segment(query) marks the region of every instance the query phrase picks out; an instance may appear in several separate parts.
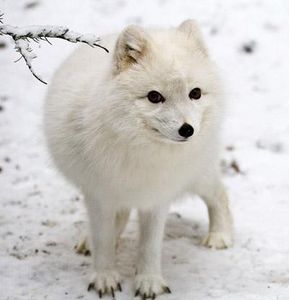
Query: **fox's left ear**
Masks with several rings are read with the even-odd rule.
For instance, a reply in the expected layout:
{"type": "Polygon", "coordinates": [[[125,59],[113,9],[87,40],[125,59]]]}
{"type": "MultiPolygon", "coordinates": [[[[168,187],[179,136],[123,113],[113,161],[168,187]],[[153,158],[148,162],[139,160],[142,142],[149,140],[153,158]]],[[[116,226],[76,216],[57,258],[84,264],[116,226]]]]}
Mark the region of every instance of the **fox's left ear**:
{"type": "Polygon", "coordinates": [[[143,57],[147,54],[149,46],[149,37],[147,33],[140,27],[135,25],[130,25],[123,30],[120,34],[118,39],[116,43],[114,55],[115,67],[115,72],[118,73],[126,69],[133,64],[139,63],[143,57]]]}
{"type": "Polygon", "coordinates": [[[208,55],[208,52],[203,39],[202,34],[196,21],[191,19],[189,19],[181,23],[177,29],[187,35],[188,38],[192,40],[197,47],[206,55],[208,55]]]}

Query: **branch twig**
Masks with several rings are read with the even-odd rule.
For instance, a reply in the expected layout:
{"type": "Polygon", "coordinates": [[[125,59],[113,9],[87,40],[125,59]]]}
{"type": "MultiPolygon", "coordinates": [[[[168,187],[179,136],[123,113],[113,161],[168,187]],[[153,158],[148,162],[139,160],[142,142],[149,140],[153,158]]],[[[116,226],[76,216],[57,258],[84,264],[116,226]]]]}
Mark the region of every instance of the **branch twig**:
{"type": "MultiPolygon", "coordinates": [[[[16,51],[20,53],[29,69],[33,75],[35,77],[44,84],[48,84],[35,73],[31,61],[37,57],[30,45],[31,41],[37,42],[44,41],[50,44],[52,43],[47,38],[54,38],[63,39],[73,43],[84,43],[92,47],[99,47],[108,52],[109,52],[106,48],[99,44],[100,38],[94,35],[90,34],[80,34],[76,32],[72,31],[65,27],[59,26],[31,26],[19,27],[7,25],[0,25],[0,35],[6,35],[10,36],[14,40],[15,46],[16,51]]],[[[3,14],[0,13],[0,24],[3,24],[3,14]]]]}

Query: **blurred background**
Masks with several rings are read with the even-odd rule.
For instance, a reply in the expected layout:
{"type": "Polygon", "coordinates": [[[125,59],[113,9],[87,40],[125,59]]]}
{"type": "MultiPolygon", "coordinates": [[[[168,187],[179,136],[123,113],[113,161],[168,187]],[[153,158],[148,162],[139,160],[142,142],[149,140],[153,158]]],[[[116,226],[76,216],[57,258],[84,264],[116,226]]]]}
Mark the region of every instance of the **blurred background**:
{"type": "MultiPolygon", "coordinates": [[[[235,219],[235,248],[223,251],[214,251],[203,248],[199,244],[207,229],[208,223],[205,207],[199,199],[186,199],[173,207],[168,220],[163,252],[164,273],[174,293],[161,299],[275,300],[287,300],[289,296],[289,126],[289,2],[285,0],[185,0],[150,0],[146,1],[122,0],[0,0],[0,11],[4,13],[3,22],[14,26],[37,25],[63,25],[82,33],[94,33],[100,36],[122,30],[128,23],[148,27],[168,27],[177,26],[186,18],[194,18],[199,22],[211,55],[218,65],[224,81],[228,106],[224,128],[224,144],[221,164],[235,219]]],[[[90,258],[76,255],[73,250],[80,233],[85,227],[85,214],[80,194],[65,182],[54,170],[46,151],[42,128],[42,108],[47,87],[33,77],[22,60],[14,64],[19,57],[14,48],[13,42],[8,37],[0,36],[0,286],[0,299],[10,300],[45,299],[96,299],[96,295],[86,292],[86,286],[91,267],[90,258]]],[[[54,72],[63,59],[78,46],[61,40],[52,40],[52,46],[44,42],[32,45],[38,57],[33,62],[34,70],[49,83],[54,72]]],[[[118,265],[125,278],[124,293],[116,295],[119,300],[132,298],[132,282],[136,250],[136,222],[133,217],[118,250],[118,265]]]]}

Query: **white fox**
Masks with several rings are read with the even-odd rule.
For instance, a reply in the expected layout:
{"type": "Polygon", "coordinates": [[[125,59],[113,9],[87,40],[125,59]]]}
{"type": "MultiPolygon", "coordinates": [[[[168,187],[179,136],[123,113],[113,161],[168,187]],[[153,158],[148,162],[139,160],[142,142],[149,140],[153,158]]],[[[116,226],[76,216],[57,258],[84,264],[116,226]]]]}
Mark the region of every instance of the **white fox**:
{"type": "Polygon", "coordinates": [[[223,116],[224,100],[221,83],[214,64],[210,59],[197,25],[193,20],[187,20],[178,27],[166,30],[146,30],[137,26],[128,26],[120,34],[103,37],[103,44],[110,50],[109,54],[84,46],[75,51],[56,73],[47,96],[45,110],[45,128],[48,146],[58,169],[83,192],[89,217],[91,238],[90,243],[94,266],[94,272],[89,287],[96,290],[100,297],[106,293],[114,296],[115,290],[121,290],[121,279],[115,265],[115,243],[125,226],[131,209],[138,208],[140,225],[139,259],[137,261],[135,286],[136,294],[145,299],[170,291],[161,273],[161,247],[166,217],[170,203],[178,199],[185,193],[193,193],[202,197],[208,207],[210,223],[209,232],[202,244],[210,247],[225,248],[232,245],[232,222],[226,193],[220,178],[219,162],[220,133],[223,116]]]}

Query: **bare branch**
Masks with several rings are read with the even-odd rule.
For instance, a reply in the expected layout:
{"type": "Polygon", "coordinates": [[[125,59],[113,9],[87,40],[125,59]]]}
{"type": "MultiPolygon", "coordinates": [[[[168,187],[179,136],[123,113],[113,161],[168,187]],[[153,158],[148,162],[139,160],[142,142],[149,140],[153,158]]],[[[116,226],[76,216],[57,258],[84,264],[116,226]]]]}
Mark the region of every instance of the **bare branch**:
{"type": "MultiPolygon", "coordinates": [[[[7,25],[0,25],[0,35],[6,35],[11,36],[15,43],[15,47],[16,51],[20,53],[21,57],[23,57],[29,69],[33,75],[35,77],[44,84],[48,84],[35,73],[32,67],[32,60],[37,57],[30,45],[31,41],[38,43],[41,41],[47,41],[51,46],[51,42],[47,38],[54,38],[63,39],[73,43],[84,43],[92,47],[97,47],[101,48],[107,52],[109,52],[106,48],[99,44],[100,38],[95,35],[91,34],[80,34],[76,32],[72,31],[65,27],[59,26],[31,26],[19,27],[7,25]]],[[[3,14],[0,13],[0,24],[3,24],[3,14]]]]}
{"type": "Polygon", "coordinates": [[[110,52],[106,48],[99,44],[100,38],[95,35],[91,34],[82,34],[72,31],[65,27],[59,26],[31,26],[19,27],[7,25],[0,25],[0,34],[10,35],[14,40],[23,39],[38,39],[45,38],[43,39],[52,38],[57,38],[66,40],[70,42],[75,43],[79,42],[87,44],[93,47],[99,47],[108,52],[110,52]]]}

